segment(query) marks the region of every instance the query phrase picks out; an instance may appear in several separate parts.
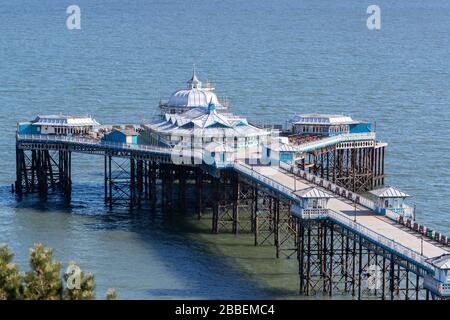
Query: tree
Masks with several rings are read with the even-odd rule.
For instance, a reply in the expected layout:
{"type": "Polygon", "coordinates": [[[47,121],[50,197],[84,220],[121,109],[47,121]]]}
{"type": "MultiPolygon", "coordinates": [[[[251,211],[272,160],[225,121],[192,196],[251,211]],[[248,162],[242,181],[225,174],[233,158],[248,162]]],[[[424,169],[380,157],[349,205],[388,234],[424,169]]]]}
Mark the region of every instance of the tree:
{"type": "MultiPolygon", "coordinates": [[[[95,279],[93,274],[89,273],[85,274],[76,263],[71,262],[67,270],[61,280],[61,263],[53,260],[53,250],[41,244],[36,244],[30,251],[30,263],[31,271],[24,274],[20,273],[17,265],[12,262],[14,255],[6,245],[0,245],[0,300],[17,299],[44,300],[55,300],[66,299],[70,300],[95,299],[95,279]]],[[[117,295],[114,289],[108,289],[106,299],[111,300],[116,299],[117,295]]]]}
{"type": "Polygon", "coordinates": [[[39,300],[43,299],[50,300],[57,300],[61,298],[62,290],[62,283],[60,275],[61,269],[61,262],[53,262],[53,250],[45,247],[41,244],[36,244],[30,251],[30,265],[32,270],[26,273],[24,281],[24,299],[39,300]]]}
{"type": "Polygon", "coordinates": [[[0,245],[0,300],[16,299],[20,299],[22,294],[22,275],[20,274],[18,266],[12,262],[14,255],[9,249],[6,245],[0,245]]]}
{"type": "Polygon", "coordinates": [[[64,299],[71,300],[88,300],[95,299],[95,295],[94,291],[95,287],[95,282],[94,275],[90,273],[86,274],[82,272],[77,263],[71,262],[67,270],[64,274],[64,279],[67,285],[64,291],[64,299]]]}
{"type": "Polygon", "coordinates": [[[108,300],[116,300],[117,298],[117,294],[115,290],[111,288],[110,287],[107,291],[106,298],[108,300]]]}

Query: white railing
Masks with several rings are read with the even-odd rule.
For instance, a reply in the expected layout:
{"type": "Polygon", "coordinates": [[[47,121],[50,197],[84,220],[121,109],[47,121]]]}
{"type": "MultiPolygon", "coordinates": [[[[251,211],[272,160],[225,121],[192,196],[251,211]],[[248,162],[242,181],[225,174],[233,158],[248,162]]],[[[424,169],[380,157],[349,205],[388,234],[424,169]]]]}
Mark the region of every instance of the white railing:
{"type": "MultiPolygon", "coordinates": [[[[406,257],[413,261],[418,262],[432,270],[435,268],[425,260],[428,258],[415,251],[395,241],[384,236],[353,220],[344,214],[326,208],[326,216],[350,228],[373,241],[377,242],[406,257]]],[[[235,163],[235,167],[253,177],[270,185],[274,188],[281,191],[285,194],[289,193],[298,199],[300,199],[293,194],[293,189],[288,188],[273,180],[264,176],[261,174],[236,161],[235,163]]],[[[305,214],[305,217],[311,218],[316,217],[320,217],[320,213],[317,212],[317,209],[312,209],[312,211],[308,213],[308,209],[301,209],[300,214],[305,214]]],[[[393,218],[396,217],[394,212],[389,210],[387,214],[393,218]]],[[[366,199],[369,205],[374,205],[371,201],[366,199]]],[[[341,190],[343,189],[332,184],[333,186],[341,190]]]]}
{"type": "MultiPolygon", "coordinates": [[[[309,173],[285,162],[280,162],[280,168],[308,181],[322,187],[335,194],[350,200],[357,203],[362,206],[372,210],[376,210],[375,202],[369,199],[351,191],[335,184],[325,179],[319,177],[315,175],[309,173]]],[[[401,216],[400,214],[394,211],[389,209],[385,209],[385,216],[397,222],[398,222],[401,216]]],[[[404,205],[404,209],[405,213],[412,213],[414,209],[408,206],[404,205]]]]}
{"type": "Polygon", "coordinates": [[[17,134],[17,139],[20,140],[41,141],[50,142],[65,142],[82,144],[100,146],[109,146],[121,148],[132,149],[157,150],[166,152],[170,152],[171,148],[165,148],[153,146],[142,145],[121,143],[117,142],[107,141],[102,140],[88,137],[79,136],[57,135],[37,135],[35,134],[31,135],[27,134],[25,135],[21,134],[17,134]]]}
{"type": "Polygon", "coordinates": [[[370,229],[363,225],[357,222],[341,213],[329,209],[328,213],[328,217],[352,229],[362,235],[365,236],[373,241],[377,242],[406,257],[411,259],[413,261],[418,262],[427,267],[433,270],[436,269],[431,264],[427,262],[427,258],[416,251],[409,248],[370,229]]]}
{"type": "Polygon", "coordinates": [[[80,144],[92,146],[103,147],[109,147],[119,149],[126,149],[148,151],[154,151],[159,152],[165,154],[170,154],[172,150],[171,148],[166,148],[154,146],[122,143],[115,142],[85,137],[77,136],[53,135],[31,135],[27,134],[25,135],[17,134],[17,140],[22,141],[31,141],[38,142],[42,141],[47,142],[64,142],[80,144]]]}
{"type": "Polygon", "coordinates": [[[442,283],[437,280],[436,279],[429,276],[425,276],[423,284],[424,288],[430,289],[435,292],[437,292],[442,296],[450,296],[450,284],[442,283]]]}
{"type": "Polygon", "coordinates": [[[346,198],[363,206],[372,210],[375,210],[375,203],[370,200],[333,183],[317,176],[309,173],[294,166],[284,162],[280,162],[280,168],[321,187],[335,194],[346,198]]]}
{"type": "MultiPolygon", "coordinates": [[[[399,243],[389,239],[382,235],[354,221],[340,213],[325,208],[327,216],[353,229],[361,234],[374,240],[386,246],[415,261],[417,261],[433,269],[433,266],[426,262],[426,258],[415,251],[404,246],[399,243]]],[[[17,135],[18,140],[67,142],[74,143],[79,143],[89,145],[115,147],[123,149],[129,149],[155,151],[162,152],[166,154],[170,154],[172,149],[151,146],[126,144],[97,140],[92,138],[68,136],[29,135],[17,135]]],[[[234,166],[235,169],[242,172],[271,187],[285,195],[290,199],[299,200],[300,198],[294,194],[294,190],[266,176],[255,171],[249,166],[235,159],[234,166]]],[[[309,181],[318,182],[315,180],[324,180],[292,167],[288,165],[293,172],[299,171],[300,176],[305,178],[309,181]]],[[[325,214],[325,211],[320,213],[314,208],[310,213],[307,208],[301,211],[308,216],[325,214]]],[[[328,182],[331,187],[332,192],[335,188],[344,189],[328,182]]],[[[280,166],[286,170],[286,164],[280,162],[280,166]]],[[[388,209],[390,215],[395,214],[388,209]]]]}
{"type": "Polygon", "coordinates": [[[266,176],[255,171],[249,166],[245,164],[238,160],[235,160],[233,167],[238,171],[239,171],[271,187],[280,192],[291,199],[298,200],[300,198],[293,193],[294,190],[266,176]]]}
{"type": "Polygon", "coordinates": [[[300,210],[300,214],[302,219],[316,219],[327,218],[329,210],[325,208],[306,208],[300,210]]]}
{"type": "Polygon", "coordinates": [[[307,150],[312,147],[315,147],[319,145],[330,143],[337,143],[341,141],[341,138],[338,136],[332,136],[334,137],[330,137],[312,141],[302,143],[296,146],[296,149],[299,151],[303,151],[307,150]]]}
{"type": "Polygon", "coordinates": [[[56,135],[51,135],[29,134],[17,134],[16,136],[17,140],[22,140],[41,141],[70,142],[76,142],[94,144],[98,144],[100,140],[96,139],[87,137],[78,136],[56,135]]]}
{"type": "Polygon", "coordinates": [[[204,153],[207,151],[200,149],[192,149],[188,147],[181,146],[169,147],[168,148],[139,144],[129,144],[103,140],[79,136],[55,135],[17,134],[17,140],[20,141],[45,142],[61,142],[77,144],[81,144],[86,146],[110,148],[120,150],[128,150],[145,151],[155,153],[159,153],[163,155],[168,155],[172,156],[172,161],[176,164],[202,164],[204,159],[207,164],[214,165],[217,167],[225,167],[232,164],[232,161],[216,162],[210,160],[210,154],[204,153]],[[195,161],[192,163],[192,158],[195,161]]]}
{"type": "Polygon", "coordinates": [[[376,138],[376,133],[374,132],[368,132],[366,133],[348,133],[340,135],[342,137],[342,141],[346,141],[363,140],[375,140],[376,138]]]}
{"type": "Polygon", "coordinates": [[[403,203],[402,207],[396,208],[390,208],[392,209],[387,208],[386,210],[392,211],[395,214],[399,216],[403,216],[405,218],[410,218],[414,216],[414,208],[412,207],[407,206],[404,204],[403,203]]]}
{"type": "Polygon", "coordinates": [[[307,151],[312,148],[323,145],[332,144],[336,144],[340,142],[354,141],[361,140],[375,140],[376,136],[376,132],[370,132],[366,133],[347,133],[321,139],[307,142],[299,144],[300,145],[295,146],[296,150],[300,152],[307,151]]]}

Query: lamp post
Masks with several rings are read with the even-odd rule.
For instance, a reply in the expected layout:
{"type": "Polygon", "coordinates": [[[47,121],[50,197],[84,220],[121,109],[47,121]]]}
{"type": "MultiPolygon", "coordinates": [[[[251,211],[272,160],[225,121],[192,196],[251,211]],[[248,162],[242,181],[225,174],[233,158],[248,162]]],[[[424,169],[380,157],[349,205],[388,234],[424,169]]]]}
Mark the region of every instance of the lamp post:
{"type": "Polygon", "coordinates": [[[421,254],[423,257],[423,236],[421,236],[421,254]]]}

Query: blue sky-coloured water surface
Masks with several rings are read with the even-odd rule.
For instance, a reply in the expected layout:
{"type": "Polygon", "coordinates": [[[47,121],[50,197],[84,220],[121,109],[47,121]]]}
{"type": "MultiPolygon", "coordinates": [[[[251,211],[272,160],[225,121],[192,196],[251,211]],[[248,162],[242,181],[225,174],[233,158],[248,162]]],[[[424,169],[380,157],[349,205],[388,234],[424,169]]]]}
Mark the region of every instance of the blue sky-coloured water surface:
{"type": "Polygon", "coordinates": [[[258,121],[282,123],[295,113],[342,113],[375,122],[379,138],[389,143],[387,151],[387,182],[411,194],[418,209],[418,221],[450,234],[450,152],[448,123],[450,119],[450,18],[450,3],[444,0],[376,1],[217,1],[146,1],[24,0],[12,1],[0,0],[0,201],[0,242],[8,242],[16,252],[18,261],[25,269],[29,246],[36,242],[43,242],[55,248],[56,256],[65,263],[75,259],[97,275],[98,295],[102,296],[108,287],[115,287],[122,298],[214,298],[295,297],[295,287],[283,289],[283,284],[267,281],[268,274],[292,272],[292,279],[296,279],[292,266],[263,260],[270,267],[252,272],[260,257],[250,254],[252,247],[241,243],[236,250],[242,258],[228,255],[226,248],[231,239],[202,237],[181,227],[177,228],[161,219],[151,220],[144,212],[131,214],[108,210],[103,206],[101,160],[86,156],[74,156],[74,201],[70,207],[52,203],[40,204],[31,199],[18,204],[8,191],[14,179],[14,130],[17,121],[30,120],[38,114],[62,113],[91,114],[101,123],[142,122],[156,113],[159,99],[167,99],[174,90],[185,86],[195,62],[200,79],[214,81],[218,95],[230,99],[232,111],[258,121]],[[366,26],[367,8],[372,3],[381,7],[381,31],[369,31],[366,26]],[[81,9],[81,30],[66,29],[66,7],[76,3],[81,9]]]}

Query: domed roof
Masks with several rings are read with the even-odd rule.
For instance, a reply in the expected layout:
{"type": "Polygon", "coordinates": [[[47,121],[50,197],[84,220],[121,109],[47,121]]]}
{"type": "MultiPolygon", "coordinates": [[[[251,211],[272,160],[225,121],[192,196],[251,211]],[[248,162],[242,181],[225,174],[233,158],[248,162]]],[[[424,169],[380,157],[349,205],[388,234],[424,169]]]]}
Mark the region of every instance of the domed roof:
{"type": "Polygon", "coordinates": [[[190,107],[188,108],[197,107],[207,107],[211,103],[217,106],[220,104],[216,95],[212,91],[199,88],[195,88],[191,89],[185,89],[179,90],[172,94],[168,102],[169,107],[190,107]]]}
{"type": "Polygon", "coordinates": [[[216,95],[211,88],[202,88],[202,82],[198,80],[194,67],[192,76],[188,82],[188,88],[179,90],[173,93],[168,102],[168,107],[184,107],[188,108],[203,107],[207,107],[211,103],[219,107],[221,106],[216,95]]]}

